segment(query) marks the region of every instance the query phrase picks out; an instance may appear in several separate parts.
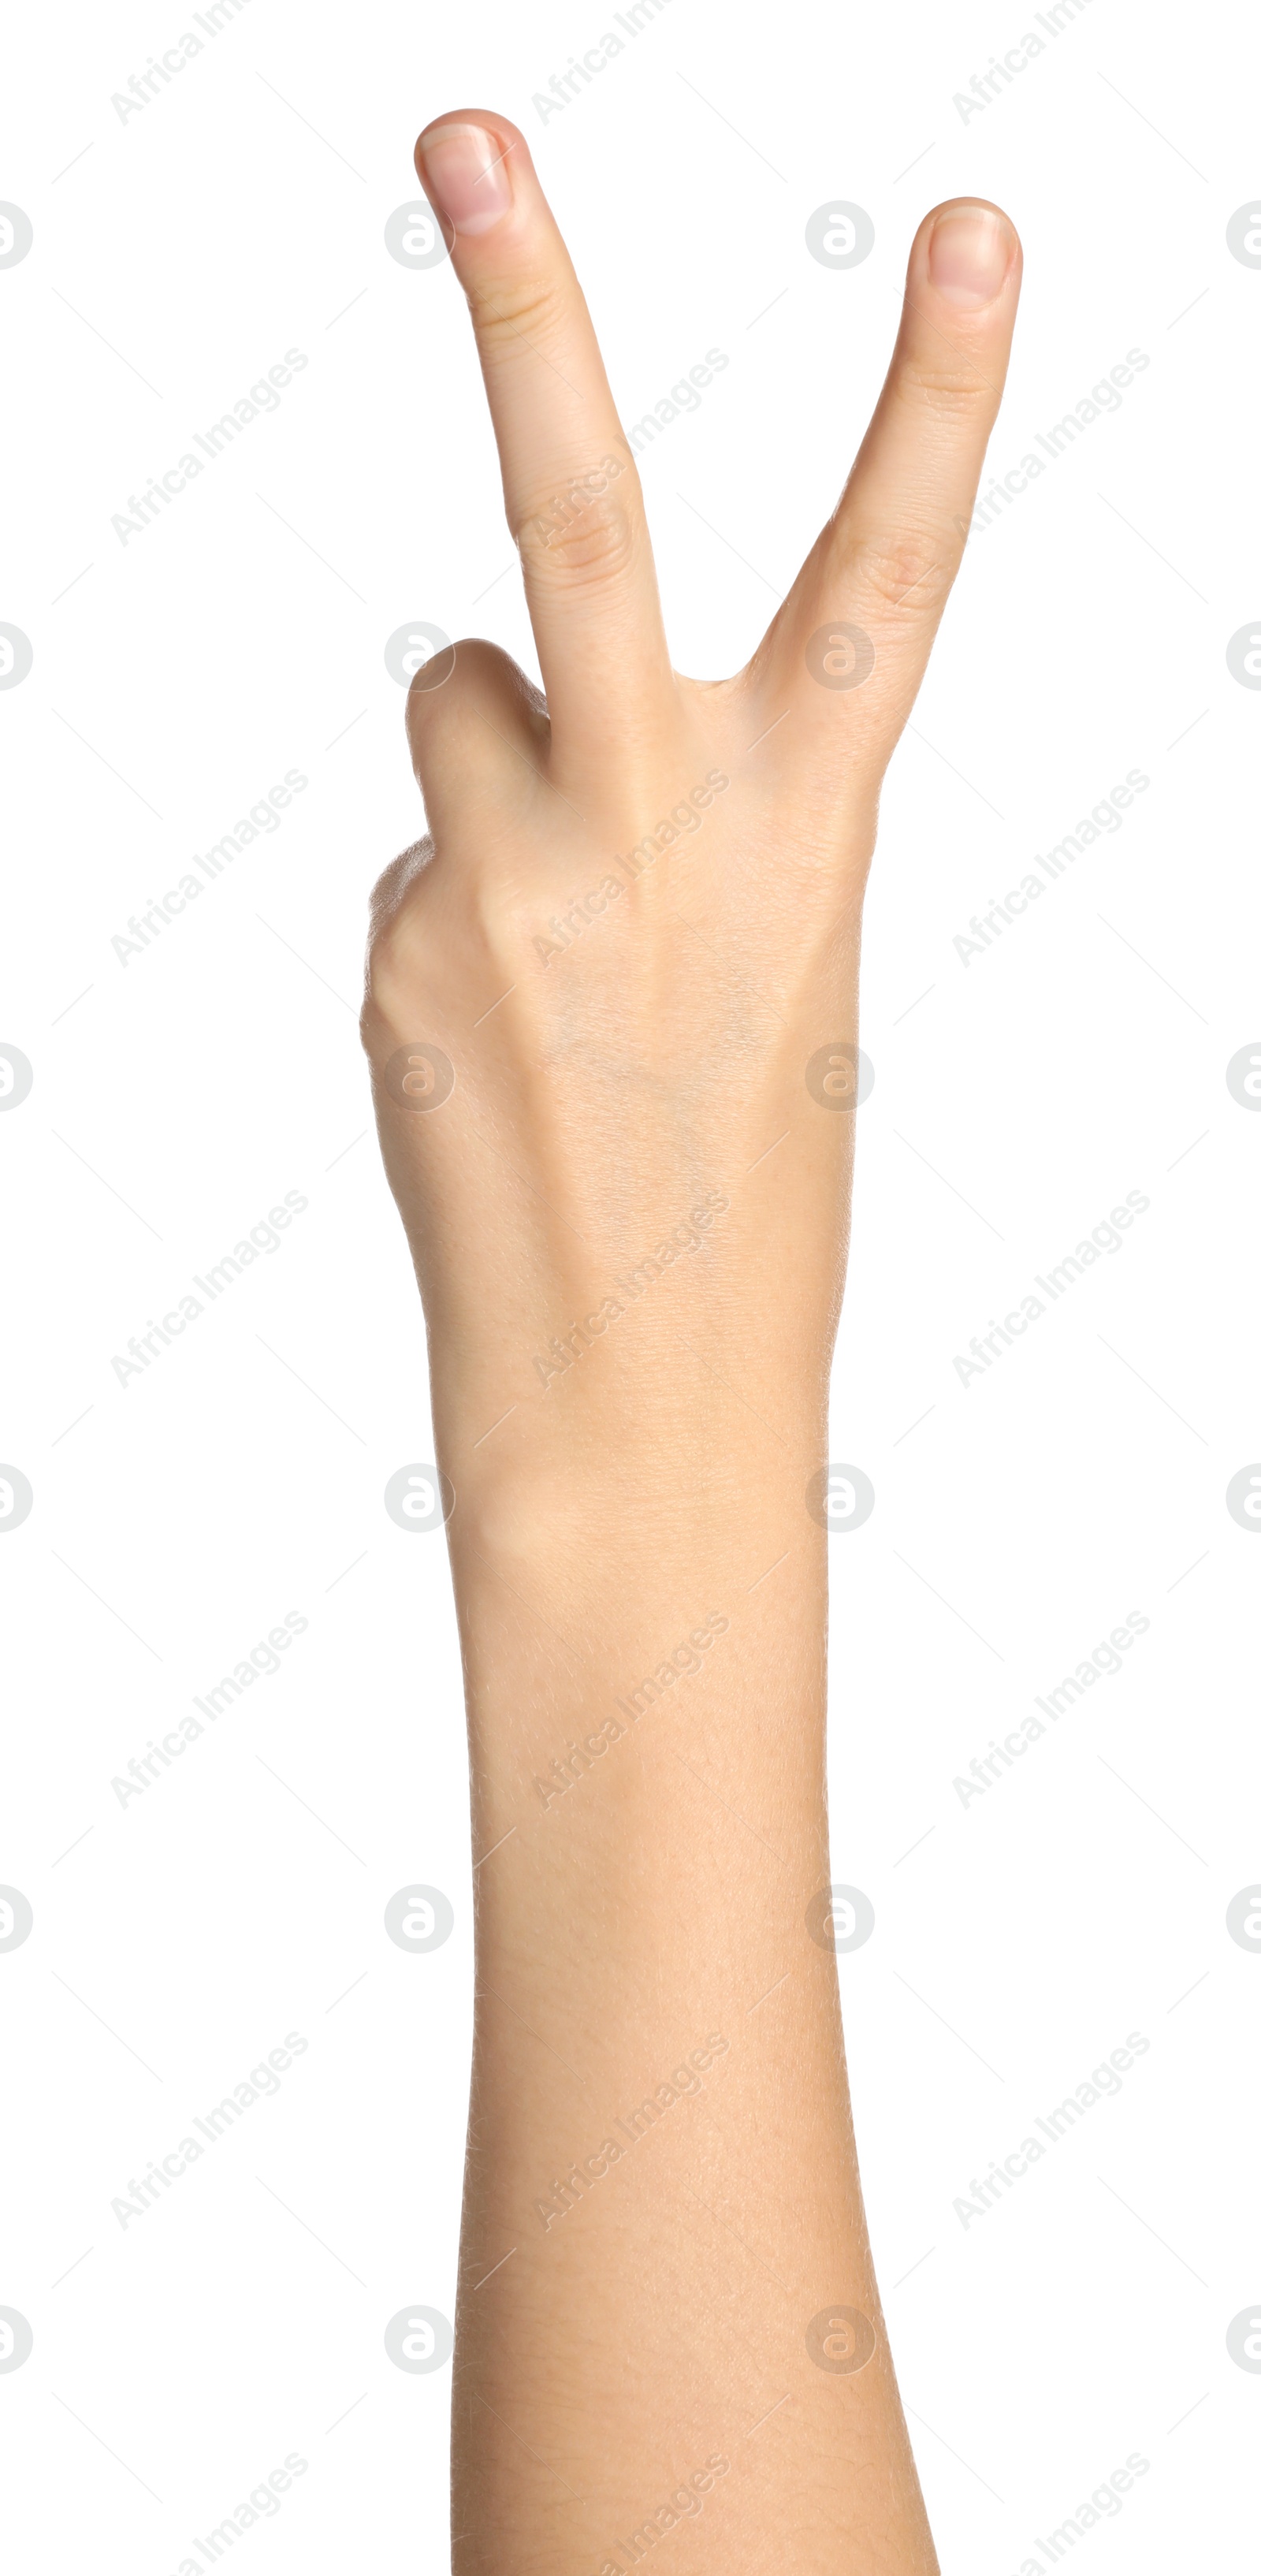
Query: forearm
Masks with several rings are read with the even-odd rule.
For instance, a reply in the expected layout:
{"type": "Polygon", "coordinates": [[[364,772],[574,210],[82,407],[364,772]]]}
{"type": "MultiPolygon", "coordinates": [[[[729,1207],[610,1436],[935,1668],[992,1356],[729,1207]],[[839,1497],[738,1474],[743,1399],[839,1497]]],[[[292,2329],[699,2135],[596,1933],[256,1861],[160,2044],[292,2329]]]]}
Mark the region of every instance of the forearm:
{"type": "MultiPolygon", "coordinates": [[[[774,1436],[752,1424],[737,1395],[697,1371],[656,1392],[670,1447],[622,1444],[614,1467],[512,1516],[458,1509],[452,1532],[468,1677],[473,1780],[478,1996],[456,2364],[455,2566],[522,2576],[629,2568],[676,2517],[693,2525],[685,2564],[751,2572],[778,2564],[787,2538],[801,2576],[850,2564],[910,2576],[935,2565],[900,2416],[867,2248],[846,2087],[833,1949],[817,1935],[830,1879],[824,1778],[826,1541],[803,1498],[821,1449],[816,1385],[794,1385],[774,1436]],[[875,2350],[860,2371],[824,2367],[822,2313],[840,2307],[869,2320],[875,2350]]],[[[832,2355],[859,2358],[862,2332],[841,2319],[832,2355]]],[[[600,1446],[588,1419],[579,1446],[600,1446]]]]}

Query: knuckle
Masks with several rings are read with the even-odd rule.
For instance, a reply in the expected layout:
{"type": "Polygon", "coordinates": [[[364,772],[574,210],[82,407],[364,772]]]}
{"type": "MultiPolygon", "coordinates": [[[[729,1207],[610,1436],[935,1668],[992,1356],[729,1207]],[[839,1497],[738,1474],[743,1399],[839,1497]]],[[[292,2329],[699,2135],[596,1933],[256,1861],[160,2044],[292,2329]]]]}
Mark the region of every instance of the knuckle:
{"type": "Polygon", "coordinates": [[[537,582],[576,587],[619,579],[629,571],[637,551],[636,523],[620,493],[607,489],[593,492],[577,491],[529,520],[515,535],[526,573],[537,582]]]}
{"type": "Polygon", "coordinates": [[[995,403],[992,387],[965,364],[933,364],[921,358],[900,369],[895,385],[900,401],[921,415],[968,421],[982,415],[995,403]]]}
{"type": "Polygon", "coordinates": [[[495,277],[468,290],[469,310],[482,347],[490,355],[519,356],[522,342],[552,342],[563,329],[566,299],[557,281],[526,269],[512,278],[495,277]]]}
{"type": "Polygon", "coordinates": [[[365,964],[365,991],[360,1026],[364,1046],[371,1055],[382,1031],[395,1030],[407,1016],[428,944],[424,922],[429,908],[425,881],[434,856],[432,840],[427,836],[405,852],[386,869],[373,889],[365,964]]]}
{"type": "Polygon", "coordinates": [[[360,1035],[370,1058],[417,1037],[437,1009],[444,1019],[454,1006],[458,1015],[469,995],[495,994],[517,979],[524,924],[534,928],[538,904],[522,892],[515,869],[505,869],[494,850],[478,847],[475,859],[457,847],[437,853],[430,835],[391,864],[374,888],[366,953],[360,1035]]]}
{"type": "Polygon", "coordinates": [[[890,613],[902,612],[909,622],[939,607],[950,589],[959,549],[956,536],[936,539],[926,534],[890,531],[868,533],[856,542],[846,570],[864,598],[890,613]]]}

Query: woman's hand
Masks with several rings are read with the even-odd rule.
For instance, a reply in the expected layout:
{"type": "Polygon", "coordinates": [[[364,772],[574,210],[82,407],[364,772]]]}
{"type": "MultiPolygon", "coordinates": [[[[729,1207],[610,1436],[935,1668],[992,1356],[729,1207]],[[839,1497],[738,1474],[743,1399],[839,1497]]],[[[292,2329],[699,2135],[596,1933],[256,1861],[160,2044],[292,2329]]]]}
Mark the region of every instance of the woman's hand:
{"type": "Polygon", "coordinates": [[[495,645],[463,641],[419,672],[408,699],[408,730],[431,833],[390,870],[378,893],[365,1024],[388,1168],[417,1260],[436,1357],[435,1396],[444,1463],[464,1503],[528,1458],[530,1476],[575,1436],[667,1437],[687,1341],[738,1372],[750,1402],[781,1418],[793,1384],[817,1434],[840,1295],[850,1160],[860,914],[882,774],[914,699],[956,569],[1006,365],[1021,266],[1015,234],[996,208],[955,202],[927,217],[912,247],[902,328],[881,401],[842,498],[752,660],[735,679],[700,683],[674,674],[667,652],[639,478],[607,384],[587,308],[521,135],[502,117],[462,110],[422,135],[416,160],[468,298],[501,455],[508,524],[518,545],[547,699],[495,645]],[[638,1300],[618,1287],[662,1246],[669,1274],[638,1300]]]}
{"type": "Polygon", "coordinates": [[[959,559],[1008,355],[1021,263],[1014,232],[994,207],[946,204],[917,233],[893,366],[843,497],[748,668],[719,683],[678,678],[666,648],[638,477],[608,389],[587,310],[519,132],[498,115],[461,110],[422,135],[416,162],[470,303],[547,698],[493,644],[460,642],[416,675],[407,722],[430,829],[378,888],[364,1020],[385,1160],[413,1250],[425,1307],[469,1705],[479,1980],[456,2354],[454,2564],[469,2576],[616,2576],[688,2518],[687,2575],[757,2576],[788,2558],[799,2576],[927,2576],[935,2566],[870,2264],[846,2092],[832,1945],[824,1771],[825,1535],[806,1493],[824,1459],[828,1372],[843,1277],[855,1096],[859,922],[883,771],[912,703],[959,559]]]}

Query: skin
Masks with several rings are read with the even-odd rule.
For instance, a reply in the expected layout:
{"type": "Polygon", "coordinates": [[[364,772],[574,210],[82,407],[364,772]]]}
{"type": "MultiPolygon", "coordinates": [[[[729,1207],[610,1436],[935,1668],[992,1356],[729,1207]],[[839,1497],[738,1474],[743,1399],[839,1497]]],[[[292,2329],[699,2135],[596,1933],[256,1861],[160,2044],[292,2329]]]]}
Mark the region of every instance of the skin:
{"type": "Polygon", "coordinates": [[[491,643],[465,641],[417,675],[407,725],[430,831],[376,889],[364,1021],[383,1152],[422,1288],[467,1687],[477,1918],[477,2001],[454,2380],[453,2565],[459,2576],[608,2576],[663,2544],[686,2576],[927,2576],[937,2565],[907,2437],[863,2219],[831,1942],[816,1937],[830,1879],[825,1786],[826,1537],[806,1490],[827,1457],[828,1375],[844,1277],[854,1120],[845,1089],[856,1035],[860,922],[882,774],[913,702],[959,559],[1007,362],[1020,278],[1019,242],[999,210],[958,200],[927,215],[911,248],[905,309],[887,381],[842,498],[748,667],[716,684],[676,676],[667,654],[639,484],[577,282],[518,129],[492,111],[455,110],[421,135],[416,163],[470,307],[547,698],[491,643]]]}

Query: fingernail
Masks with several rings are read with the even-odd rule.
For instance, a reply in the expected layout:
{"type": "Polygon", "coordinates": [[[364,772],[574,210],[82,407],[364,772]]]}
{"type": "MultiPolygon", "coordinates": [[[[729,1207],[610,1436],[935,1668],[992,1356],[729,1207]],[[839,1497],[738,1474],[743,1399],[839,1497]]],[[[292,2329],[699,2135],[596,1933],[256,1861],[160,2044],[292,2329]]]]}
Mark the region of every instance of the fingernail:
{"type": "Polygon", "coordinates": [[[960,308],[977,309],[992,301],[1005,281],[1011,257],[1011,236],[1005,220],[993,209],[979,205],[962,205],[949,208],[938,218],[929,241],[929,271],[933,285],[946,300],[960,308]]]}
{"type": "Polygon", "coordinates": [[[456,124],[437,127],[416,147],[421,178],[436,211],[447,219],[459,236],[476,237],[489,231],[507,211],[512,201],[506,157],[498,138],[474,125],[456,124]]]}

